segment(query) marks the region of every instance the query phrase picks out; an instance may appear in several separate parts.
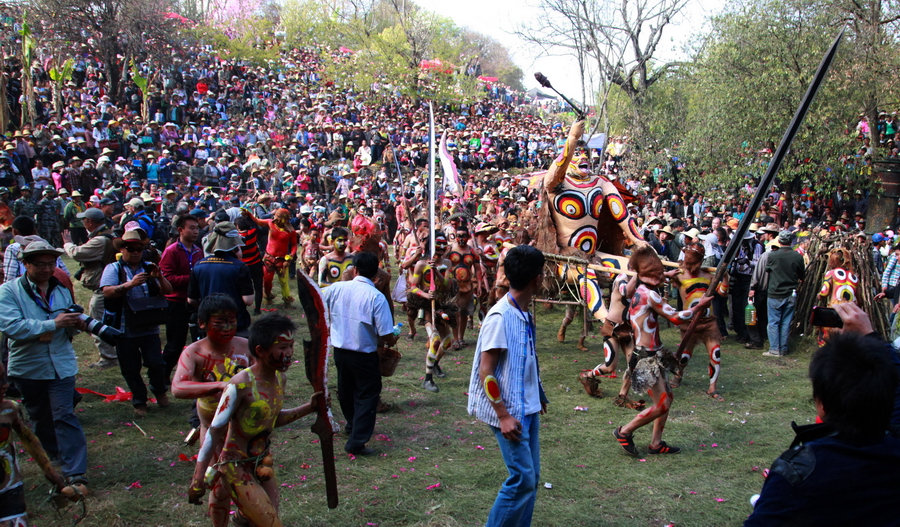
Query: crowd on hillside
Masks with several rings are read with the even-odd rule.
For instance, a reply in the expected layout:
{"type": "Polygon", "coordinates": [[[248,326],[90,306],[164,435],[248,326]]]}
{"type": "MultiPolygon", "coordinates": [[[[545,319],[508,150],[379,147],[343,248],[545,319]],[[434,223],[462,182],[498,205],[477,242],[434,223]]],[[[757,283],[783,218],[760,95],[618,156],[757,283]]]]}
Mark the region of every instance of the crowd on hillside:
{"type": "MultiPolygon", "coordinates": [[[[350,251],[378,253],[380,270],[370,261],[373,284],[383,291],[397,265],[409,289],[385,294],[398,304],[424,290],[424,237],[433,236],[465,263],[466,276],[455,280],[470,285],[473,300],[434,345],[430,334],[424,389],[438,391],[433,378],[442,376],[431,349],[465,348],[466,312],[477,299],[481,313],[505,242],[530,243],[538,234],[543,195],[527,174],[549,170],[564,151],[570,125],[522,93],[493,82],[484,82],[478,100],[435,107],[435,129],[460,175],[443,174],[436,185],[440,232],[431,233],[420,223],[427,210],[430,129],[427,103],[398,95],[391,85],[379,83],[362,92],[327,78],[326,62],[348,60],[348,51],[300,48],[283,53],[277,67],[262,67],[222,58],[198,48],[190,60],[177,60],[158,71],[140,66],[153,85],[146,95],[127,77],[120,97],[111,95],[101,59],[87,52],[73,53],[74,73],[56,95],[41,60],[32,68],[36,122],[9,128],[0,148],[0,222],[8,226],[0,235],[4,287],[0,299],[4,360],[33,346],[47,348],[49,340],[19,341],[12,316],[21,298],[34,299],[29,316],[57,321],[54,329],[84,327],[75,313],[45,316],[74,301],[74,282],[81,282],[91,300],[85,311],[123,333],[115,346],[97,335],[98,368],[119,367],[132,393],[136,417],[146,415],[152,392],[159,406],[168,406],[185,344],[220,333],[198,305],[222,292],[233,301],[232,336],[249,336],[252,317],[274,302],[276,279],[285,308],[295,302],[290,281],[301,268],[324,288],[334,285],[352,263],[350,251]],[[40,286],[41,272],[53,286],[45,298],[40,286]],[[164,295],[163,307],[137,302],[164,295]],[[80,266],[70,271],[60,257],[65,253],[80,266]],[[147,316],[142,326],[129,323],[139,316],[147,316]],[[364,236],[379,233],[373,246],[364,236]]],[[[711,320],[721,337],[758,350],[769,340],[768,355],[787,354],[787,305],[803,273],[771,265],[791,250],[803,256],[810,237],[841,233],[868,238],[884,293],[896,304],[900,294],[900,215],[888,225],[867,226],[870,192],[840,184],[834,192],[822,192],[809,183],[795,181],[773,187],[753,219],[730,271],[730,289],[712,302],[711,320]],[[744,309],[755,298],[760,322],[747,326],[744,309]],[[767,316],[786,322],[773,333],[767,316]]],[[[620,194],[637,233],[664,260],[681,263],[702,253],[702,267],[716,266],[746,213],[756,180],[730,192],[700,190],[690,166],[679,162],[636,173],[628,164],[632,146],[624,135],[597,149],[584,169],[608,179],[620,194]]],[[[19,379],[11,391],[34,401],[28,408],[42,444],[56,425],[47,407],[73,394],[70,387],[27,382],[21,360],[10,360],[10,377],[19,379]]],[[[53,451],[72,486],[85,485],[86,448],[71,422],[53,451]]],[[[9,115],[18,124],[26,103],[19,60],[9,55],[4,64],[9,115]]],[[[871,167],[873,133],[864,119],[859,128],[862,146],[843,161],[871,167]]],[[[896,156],[894,118],[886,113],[878,124],[878,144],[896,156]]],[[[70,378],[78,367],[69,358],[50,383],[70,378]]],[[[416,315],[411,309],[407,337],[416,336],[416,315]]],[[[850,273],[829,286],[843,288],[850,273]]],[[[347,452],[365,453],[364,441],[347,452]]]]}

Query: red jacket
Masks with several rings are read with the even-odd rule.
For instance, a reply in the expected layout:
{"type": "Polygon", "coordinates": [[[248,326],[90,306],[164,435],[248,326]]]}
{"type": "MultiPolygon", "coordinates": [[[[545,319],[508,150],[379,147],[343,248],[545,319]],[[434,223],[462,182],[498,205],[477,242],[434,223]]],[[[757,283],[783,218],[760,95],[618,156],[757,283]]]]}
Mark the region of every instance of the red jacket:
{"type": "Polygon", "coordinates": [[[179,240],[169,245],[163,252],[159,265],[163,276],[172,284],[173,293],[165,296],[168,300],[176,302],[186,302],[191,270],[195,264],[201,260],[204,256],[202,249],[195,243],[191,250],[186,249],[179,240]]]}

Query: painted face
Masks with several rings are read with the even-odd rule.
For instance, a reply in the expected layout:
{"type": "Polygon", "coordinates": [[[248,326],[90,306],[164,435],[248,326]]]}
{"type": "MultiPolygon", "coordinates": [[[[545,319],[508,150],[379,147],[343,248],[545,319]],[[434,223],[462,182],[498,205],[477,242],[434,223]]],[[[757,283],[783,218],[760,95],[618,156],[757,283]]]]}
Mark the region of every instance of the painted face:
{"type": "Polygon", "coordinates": [[[237,316],[235,312],[231,311],[217,311],[212,314],[206,323],[204,328],[206,330],[208,339],[217,344],[225,344],[231,341],[236,333],[237,316]]]}
{"type": "Polygon", "coordinates": [[[292,362],[294,339],[293,333],[285,333],[278,336],[269,350],[267,360],[270,366],[281,372],[286,372],[289,368],[292,362]]]}
{"type": "Polygon", "coordinates": [[[442,237],[437,237],[435,240],[435,252],[438,254],[442,254],[446,251],[447,247],[447,242],[446,238],[442,237]]]}
{"type": "Polygon", "coordinates": [[[343,251],[346,249],[347,245],[347,239],[344,237],[339,237],[335,239],[334,238],[333,244],[335,249],[339,251],[343,251]]]}

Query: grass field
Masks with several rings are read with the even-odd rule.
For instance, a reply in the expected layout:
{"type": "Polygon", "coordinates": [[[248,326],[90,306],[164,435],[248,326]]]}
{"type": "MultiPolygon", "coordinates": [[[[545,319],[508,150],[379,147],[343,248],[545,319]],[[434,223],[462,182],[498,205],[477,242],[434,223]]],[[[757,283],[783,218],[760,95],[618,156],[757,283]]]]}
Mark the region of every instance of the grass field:
{"type": "MultiPolygon", "coordinates": [[[[538,352],[550,405],[541,427],[542,467],[540,481],[553,487],[540,489],[534,516],[535,526],[662,526],[738,526],[751,511],[748,500],[763,484],[762,472],[792,441],[791,420],[805,425],[815,414],[806,373],[813,343],[794,343],[792,355],[774,360],[725,340],[719,387],[727,402],[719,404],[703,394],[707,384],[705,351],[698,349],[675,398],[664,438],[684,451],[676,456],[627,458],[612,437],[613,428],[630,420],[634,412],[611,405],[620,381],[604,379],[605,399],[587,397],[576,377],[581,369],[594,367],[601,359],[600,336],[589,338],[590,352],[576,351],[574,325],[568,342],[560,345],[554,336],[563,311],[538,312],[538,352]]],[[[402,338],[398,348],[404,355],[395,375],[384,380],[383,399],[395,408],[379,416],[372,445],[382,452],[376,457],[352,459],[343,452],[344,435],[334,437],[340,502],[336,510],[327,509],[320,448],[310,430],[312,415],[276,432],[272,447],[281,490],[281,516],[286,526],[437,526],[482,525],[506,473],[494,435],[465,412],[474,345],[446,356],[442,364],[449,377],[437,380],[442,391],[430,394],[420,387],[424,372],[424,330],[420,335],[413,343],[402,338]]],[[[135,428],[130,403],[107,403],[89,394],[77,409],[89,442],[90,497],[84,526],[209,526],[204,507],[189,506],[186,493],[193,469],[188,459],[198,450],[183,445],[190,402],[177,400],[166,410],[151,406],[149,416],[137,422],[147,435],[135,428]]],[[[71,525],[72,513],[59,518],[44,500],[49,487],[32,462],[23,460],[31,521],[36,526],[71,525]]],[[[97,356],[88,337],[80,334],[75,341],[79,359],[78,385],[106,394],[126,385],[117,369],[98,372],[87,367],[97,356]]],[[[289,405],[301,404],[312,394],[300,362],[288,372],[289,405]]],[[[637,445],[646,453],[650,427],[636,432],[637,445]]],[[[662,338],[668,346],[677,346],[677,329],[666,329],[662,338]]],[[[82,304],[87,305],[85,289],[76,286],[82,304]]],[[[300,311],[292,308],[286,314],[299,319],[300,311]]],[[[333,367],[330,376],[333,391],[336,375],[333,367]]],[[[335,417],[343,424],[336,400],[335,417]]]]}

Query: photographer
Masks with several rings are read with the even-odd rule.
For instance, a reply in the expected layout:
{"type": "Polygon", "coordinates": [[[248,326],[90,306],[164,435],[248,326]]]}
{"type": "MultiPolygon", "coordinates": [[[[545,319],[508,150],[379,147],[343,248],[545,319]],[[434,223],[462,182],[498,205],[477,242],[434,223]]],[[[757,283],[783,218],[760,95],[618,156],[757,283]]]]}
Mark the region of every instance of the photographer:
{"type": "Polygon", "coordinates": [[[76,356],[71,340],[76,329],[83,329],[84,323],[79,320],[79,314],[65,312],[74,303],[71,293],[53,276],[58,257],[65,253],[42,240],[30,242],[18,255],[25,266],[25,274],[0,286],[0,331],[9,338],[10,352],[8,374],[22,393],[25,407],[33,423],[34,430],[48,456],[59,459],[62,472],[69,484],[76,483],[86,484],[87,452],[86,439],[81,424],[74,413],[73,394],[75,390],[75,376],[78,372],[76,356]]]}
{"type": "Polygon", "coordinates": [[[898,424],[898,371],[900,364],[896,351],[875,332],[866,314],[854,302],[834,306],[843,321],[843,332],[833,337],[815,353],[810,363],[809,372],[815,408],[821,423],[801,426],[792,423],[796,436],[790,448],[773,463],[754,510],[744,525],[850,525],[860,520],[869,525],[897,525],[895,503],[900,491],[900,440],[897,436],[898,424]]]}
{"type": "Polygon", "coordinates": [[[113,241],[114,245],[122,254],[121,261],[109,264],[104,269],[100,283],[106,302],[106,315],[103,322],[125,333],[117,340],[116,349],[121,372],[132,393],[132,401],[135,417],[144,417],[147,413],[147,388],[141,374],[142,363],[147,367],[151,390],[156,396],[158,405],[162,408],[169,406],[166,388],[168,382],[159,333],[159,325],[165,323],[168,305],[164,296],[172,293],[172,286],[162,274],[158,266],[150,262],[142,261],[142,255],[150,240],[140,229],[125,232],[122,237],[113,241]]]}
{"type": "MultiPolygon", "coordinates": [[[[82,245],[73,244],[70,233],[63,232],[64,250],[72,258],[81,264],[81,270],[74,276],[80,279],[83,286],[93,293],[88,307],[88,313],[93,319],[102,320],[105,312],[104,303],[104,297],[99,285],[104,266],[114,261],[116,251],[112,244],[113,234],[106,222],[106,216],[100,209],[90,208],[76,216],[82,223],[88,234],[88,240],[82,245]]],[[[99,361],[90,365],[99,369],[105,369],[116,366],[118,362],[114,347],[94,336],[94,341],[100,355],[99,361]]]]}

